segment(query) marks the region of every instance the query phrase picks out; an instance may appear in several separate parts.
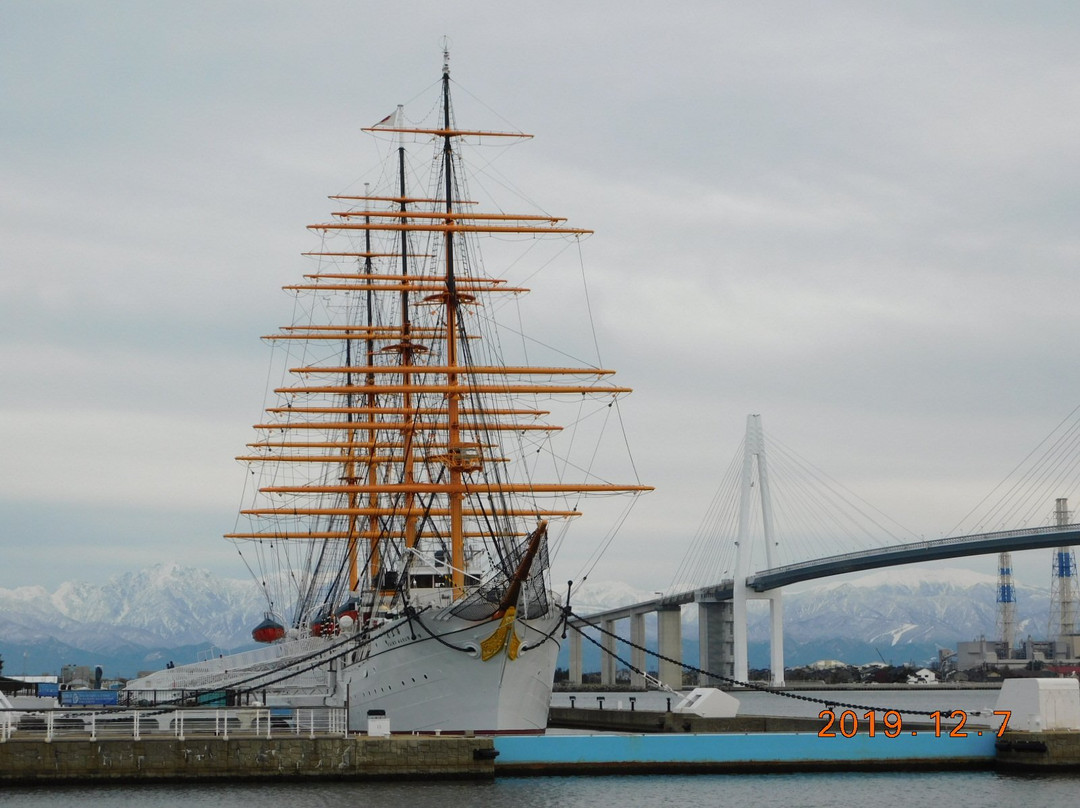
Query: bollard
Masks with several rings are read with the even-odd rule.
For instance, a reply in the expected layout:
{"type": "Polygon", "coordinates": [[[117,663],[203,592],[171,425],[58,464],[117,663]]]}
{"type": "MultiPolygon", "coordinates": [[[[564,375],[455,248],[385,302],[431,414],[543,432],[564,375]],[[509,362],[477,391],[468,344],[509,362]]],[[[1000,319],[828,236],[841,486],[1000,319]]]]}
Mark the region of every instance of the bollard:
{"type": "Polygon", "coordinates": [[[597,701],[599,706],[599,710],[603,711],[603,705],[605,698],[606,697],[601,696],[597,696],[597,701]]]}
{"type": "MultiPolygon", "coordinates": [[[[390,720],[383,709],[372,709],[367,711],[367,735],[370,737],[389,737],[391,733],[390,728],[390,720]]],[[[437,729],[436,734],[440,734],[437,729]]]]}
{"type": "Polygon", "coordinates": [[[635,707],[636,697],[629,697],[630,709],[631,712],[635,711],[635,707]]]}
{"type": "Polygon", "coordinates": [[[569,698],[570,702],[570,706],[572,710],[576,708],[576,696],[571,695],[569,698]]]}
{"type": "Polygon", "coordinates": [[[667,697],[666,701],[667,703],[667,712],[671,712],[671,697],[667,697]]]}

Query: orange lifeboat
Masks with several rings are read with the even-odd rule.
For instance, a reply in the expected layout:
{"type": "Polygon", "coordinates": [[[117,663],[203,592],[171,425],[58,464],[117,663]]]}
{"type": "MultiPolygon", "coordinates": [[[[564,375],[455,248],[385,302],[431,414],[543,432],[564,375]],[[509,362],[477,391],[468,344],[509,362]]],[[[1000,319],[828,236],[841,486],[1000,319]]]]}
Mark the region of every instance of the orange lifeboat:
{"type": "Polygon", "coordinates": [[[282,639],[285,635],[285,629],[283,625],[275,620],[268,612],[263,621],[252,630],[252,637],[256,642],[265,643],[270,643],[282,639]]]}
{"type": "Polygon", "coordinates": [[[312,636],[333,636],[339,632],[338,620],[335,614],[327,608],[322,608],[316,615],[310,626],[312,636]]]}

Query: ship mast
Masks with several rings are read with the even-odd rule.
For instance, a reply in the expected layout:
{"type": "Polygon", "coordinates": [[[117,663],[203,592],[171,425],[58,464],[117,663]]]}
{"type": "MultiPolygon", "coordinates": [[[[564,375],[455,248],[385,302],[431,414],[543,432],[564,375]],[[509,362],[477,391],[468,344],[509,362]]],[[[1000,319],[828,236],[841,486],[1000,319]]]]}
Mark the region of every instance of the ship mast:
{"type": "MultiPolygon", "coordinates": [[[[348,496],[349,509],[348,522],[347,557],[349,580],[349,591],[354,594],[359,588],[359,566],[358,557],[360,517],[357,513],[361,494],[352,491],[348,496]]],[[[346,434],[346,445],[343,451],[348,458],[343,473],[343,480],[354,486],[360,482],[357,468],[358,458],[356,453],[357,431],[349,430],[346,434]]],[[[373,343],[370,336],[372,321],[372,302],[373,290],[368,280],[366,294],[367,328],[369,334],[366,344],[365,364],[370,368],[372,359],[373,343]]],[[[365,252],[363,264],[363,275],[370,275],[372,269],[370,235],[369,230],[365,235],[365,252]]],[[[348,392],[345,397],[347,423],[353,423],[356,417],[353,404],[353,392],[348,392]]],[[[346,336],[345,343],[346,366],[352,368],[352,340],[346,336]]],[[[366,397],[368,407],[375,409],[375,393],[369,393],[366,397]]],[[[351,370],[345,377],[347,387],[353,387],[351,370]]],[[[373,482],[374,466],[368,465],[368,480],[373,482]]],[[[368,441],[374,443],[374,429],[368,428],[368,441]]],[[[371,555],[373,565],[377,564],[374,546],[371,555]]],[[[369,387],[373,381],[373,376],[369,371],[367,378],[369,387]]]]}
{"type": "MultiPolygon", "coordinates": [[[[374,316],[375,305],[372,257],[371,230],[366,230],[364,234],[365,238],[364,260],[365,274],[367,276],[365,300],[366,304],[366,365],[368,369],[366,384],[370,391],[366,397],[368,407],[371,413],[377,412],[377,396],[375,392],[376,378],[374,372],[375,339],[374,316]]],[[[367,495],[371,513],[367,518],[369,550],[368,572],[371,580],[376,580],[380,567],[378,517],[376,513],[378,498],[377,489],[379,465],[369,461],[367,465],[368,481],[371,490],[367,495]]],[[[373,414],[368,431],[369,452],[373,454],[377,439],[376,419],[373,414]]],[[[352,560],[352,580],[359,581],[356,556],[352,560]]],[[[350,514],[350,518],[359,519],[359,514],[350,514]]],[[[369,224],[372,218],[368,216],[364,220],[369,224]]],[[[355,452],[355,447],[349,450],[355,452]]]]}
{"type": "MultiPolygon", "coordinates": [[[[457,333],[458,301],[455,275],[453,225],[457,223],[454,218],[453,189],[453,151],[451,133],[449,83],[449,53],[445,49],[442,80],[443,102],[443,165],[446,223],[449,227],[444,233],[446,283],[445,304],[447,385],[450,389],[458,387],[458,344],[457,333]]],[[[462,450],[460,436],[460,414],[461,392],[451,392],[447,399],[448,412],[447,425],[447,462],[450,474],[450,491],[449,500],[452,568],[452,581],[455,599],[463,593],[465,568],[462,508],[464,494],[461,489],[462,475],[462,450]]]]}
{"type": "Polygon", "coordinates": [[[521,133],[457,129],[451,112],[449,56],[444,50],[440,114],[434,126],[408,126],[400,109],[366,131],[435,140],[433,199],[408,196],[405,138],[397,142],[389,194],[335,195],[348,209],[334,211],[331,221],[308,226],[325,238],[364,239],[344,249],[325,243],[321,251],[304,254],[321,259],[318,270],[284,289],[325,302],[325,308],[312,304],[310,323],[289,325],[266,339],[302,342],[303,365],[287,368],[294,381],[275,390],[282,403],[267,409],[268,421],[254,425],[260,436],[243,460],[262,473],[255,503],[241,511],[252,523],[251,531],[227,534],[232,539],[345,542],[349,590],[363,589],[362,546],[367,548],[366,575],[375,587],[391,589],[387,574],[400,561],[395,552],[437,542],[448,544],[452,598],[461,599],[474,581],[467,577],[466,542],[477,537],[494,541],[507,577],[514,574],[521,552],[522,521],[578,517],[578,510],[563,501],[541,502],[546,497],[651,490],[647,486],[599,481],[538,482],[520,456],[508,457],[502,435],[554,434],[562,428],[546,422],[540,398],[587,397],[607,403],[630,390],[607,381],[613,371],[592,367],[542,367],[503,364],[496,351],[488,359],[474,360],[473,339],[485,346],[484,335],[465,326],[475,321],[471,308],[495,297],[528,291],[474,269],[467,253],[469,240],[480,235],[573,238],[592,233],[551,215],[477,212],[465,194],[458,140],[527,137],[521,133]],[[344,341],[344,365],[320,351],[321,340],[344,341]],[[339,301],[366,302],[366,318],[339,301]],[[434,248],[411,252],[425,236],[434,248]],[[336,271],[323,264],[358,260],[336,271]],[[417,269],[413,258],[430,259],[417,269]]]}
{"type": "MultiPolygon", "coordinates": [[[[403,392],[403,419],[405,427],[402,434],[403,448],[403,482],[406,488],[404,537],[406,548],[412,548],[417,542],[417,518],[414,512],[415,494],[413,490],[414,479],[414,420],[412,392],[403,392]]],[[[400,346],[402,365],[406,368],[413,364],[413,356],[418,347],[414,345],[411,338],[410,301],[408,280],[409,274],[408,229],[402,229],[400,234],[401,264],[401,274],[404,281],[400,295],[402,339],[400,346]]],[[[405,149],[403,141],[398,144],[398,169],[401,223],[408,225],[407,208],[405,162],[405,149]]],[[[402,372],[403,387],[408,388],[413,380],[407,369],[402,372]]],[[[402,115],[402,108],[398,106],[398,117],[402,115]]]]}

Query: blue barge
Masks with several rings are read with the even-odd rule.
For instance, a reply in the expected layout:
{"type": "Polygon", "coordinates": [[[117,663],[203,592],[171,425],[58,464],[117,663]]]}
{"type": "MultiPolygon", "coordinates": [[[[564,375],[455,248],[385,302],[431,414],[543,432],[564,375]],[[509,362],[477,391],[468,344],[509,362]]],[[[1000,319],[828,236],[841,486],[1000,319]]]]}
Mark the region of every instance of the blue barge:
{"type": "Polygon", "coordinates": [[[811,732],[695,734],[593,734],[496,737],[496,775],[540,775],[604,773],[724,772],[834,770],[928,770],[986,768],[994,767],[996,732],[956,737],[925,732],[902,734],[894,739],[884,735],[823,738],[811,732]]]}

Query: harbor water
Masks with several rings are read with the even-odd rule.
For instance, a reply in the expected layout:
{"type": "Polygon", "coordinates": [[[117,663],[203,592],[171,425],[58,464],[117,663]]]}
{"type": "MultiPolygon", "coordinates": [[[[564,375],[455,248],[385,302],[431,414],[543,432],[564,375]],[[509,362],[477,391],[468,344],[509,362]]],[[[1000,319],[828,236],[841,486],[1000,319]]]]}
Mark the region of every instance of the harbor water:
{"type": "Polygon", "coordinates": [[[244,784],[138,785],[79,787],[42,786],[0,790],[0,805],[34,808],[114,808],[164,808],[210,806],[214,808],[284,808],[355,805],[377,805],[381,808],[412,808],[429,805],[483,806],[487,808],[597,808],[604,805],[631,808],[661,805],[727,806],[746,805],[762,808],[814,808],[829,806],[905,805],[1004,806],[1029,804],[1035,798],[1043,808],[1075,805],[1080,776],[1057,775],[1033,777],[983,772],[798,774],[501,778],[493,782],[352,783],[323,782],[244,784]]]}

